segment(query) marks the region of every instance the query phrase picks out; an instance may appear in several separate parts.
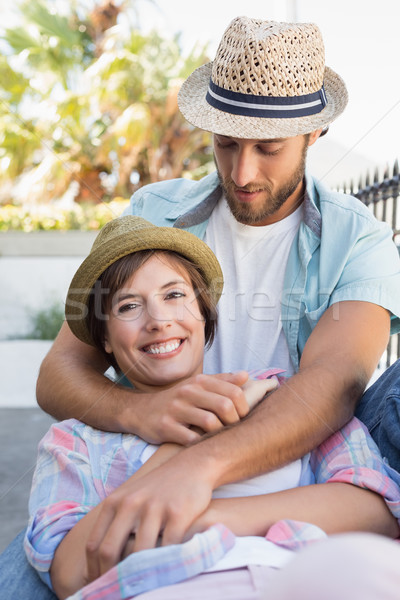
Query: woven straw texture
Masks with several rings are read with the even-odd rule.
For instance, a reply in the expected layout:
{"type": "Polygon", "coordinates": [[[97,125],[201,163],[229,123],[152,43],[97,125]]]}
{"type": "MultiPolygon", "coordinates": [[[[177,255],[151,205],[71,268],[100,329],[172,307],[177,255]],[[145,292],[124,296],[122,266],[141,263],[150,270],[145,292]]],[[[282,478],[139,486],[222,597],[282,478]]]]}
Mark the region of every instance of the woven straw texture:
{"type": "Polygon", "coordinates": [[[184,83],[178,95],[179,108],[187,120],[195,126],[214,133],[241,138],[288,137],[307,133],[328,125],[343,111],[347,103],[347,92],[343,80],[333,71],[325,66],[324,45],[319,28],[314,24],[296,24],[257,20],[239,16],[231,22],[220,43],[214,61],[197,69],[184,83]],[[319,113],[311,116],[291,118],[268,118],[234,115],[220,110],[209,105],[206,98],[210,77],[215,84],[225,89],[244,94],[279,97],[295,97],[319,91],[324,83],[328,105],[319,113]]]}
{"type": "Polygon", "coordinates": [[[177,252],[191,261],[199,268],[216,303],[219,299],[223,289],[223,277],[219,263],[212,251],[206,244],[194,235],[184,230],[168,227],[158,227],[139,217],[129,215],[115,219],[104,226],[96,238],[90,253],[80,266],[74,276],[68,291],[65,311],[66,319],[71,330],[80,340],[88,344],[93,344],[86,323],[89,299],[93,286],[102,273],[112,264],[121,258],[129,254],[143,250],[168,250],[177,252]]]}

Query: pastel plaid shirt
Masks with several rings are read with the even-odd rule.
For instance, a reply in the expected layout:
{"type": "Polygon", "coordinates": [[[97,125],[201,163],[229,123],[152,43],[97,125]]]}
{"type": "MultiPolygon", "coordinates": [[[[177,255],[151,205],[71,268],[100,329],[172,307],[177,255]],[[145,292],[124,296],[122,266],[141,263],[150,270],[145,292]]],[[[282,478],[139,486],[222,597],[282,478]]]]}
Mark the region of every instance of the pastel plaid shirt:
{"type": "MultiPolygon", "coordinates": [[[[30,519],[25,539],[25,549],[29,561],[51,588],[49,571],[56,548],[71,528],[86,514],[142,466],[141,457],[148,444],[135,435],[108,433],[94,429],[76,420],[69,420],[53,425],[40,443],[37,467],[34,476],[30,502],[30,519]]],[[[101,577],[72,596],[73,600],[125,600],[155,588],[182,581],[202,572],[216,564],[235,544],[235,535],[223,525],[217,525],[183,544],[143,551],[129,556],[101,577]]],[[[364,426],[355,418],[310,454],[310,462],[316,483],[333,482],[345,482],[375,491],[383,496],[392,513],[400,520],[400,490],[394,479],[399,476],[385,464],[364,426]]],[[[294,550],[324,536],[324,532],[314,525],[287,520],[278,522],[268,531],[266,539],[287,549],[294,550]]]]}

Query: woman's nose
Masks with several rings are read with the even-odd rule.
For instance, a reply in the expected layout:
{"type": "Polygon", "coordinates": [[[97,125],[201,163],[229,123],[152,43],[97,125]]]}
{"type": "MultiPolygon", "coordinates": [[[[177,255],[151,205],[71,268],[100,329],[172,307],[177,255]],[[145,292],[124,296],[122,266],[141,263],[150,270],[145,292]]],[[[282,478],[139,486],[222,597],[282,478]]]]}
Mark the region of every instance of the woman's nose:
{"type": "Polygon", "coordinates": [[[170,326],[172,321],[171,316],[168,311],[166,307],[161,304],[157,302],[153,302],[147,306],[146,323],[146,329],[149,331],[162,330],[170,326]]]}

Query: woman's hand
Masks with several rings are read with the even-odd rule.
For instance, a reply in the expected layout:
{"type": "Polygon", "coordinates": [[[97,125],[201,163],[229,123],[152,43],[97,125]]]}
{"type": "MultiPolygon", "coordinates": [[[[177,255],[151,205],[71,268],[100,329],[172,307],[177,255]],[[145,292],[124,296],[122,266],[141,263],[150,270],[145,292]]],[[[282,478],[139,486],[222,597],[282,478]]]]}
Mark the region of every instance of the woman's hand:
{"type": "Polygon", "coordinates": [[[241,386],[243,391],[250,410],[252,410],[268,393],[277,388],[278,382],[274,379],[264,379],[260,380],[248,379],[245,384],[241,386]]]}

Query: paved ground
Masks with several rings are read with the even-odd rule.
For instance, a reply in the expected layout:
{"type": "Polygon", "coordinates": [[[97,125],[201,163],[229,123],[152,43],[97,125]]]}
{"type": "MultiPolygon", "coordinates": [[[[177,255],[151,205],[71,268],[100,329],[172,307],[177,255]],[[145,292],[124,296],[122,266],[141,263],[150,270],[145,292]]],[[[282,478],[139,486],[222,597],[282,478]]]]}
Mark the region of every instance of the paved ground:
{"type": "Polygon", "coordinates": [[[40,363],[50,346],[50,342],[24,341],[0,341],[0,512],[0,553],[26,524],[29,491],[36,458],[37,444],[53,420],[38,408],[35,399],[35,383],[40,363]]]}
{"type": "Polygon", "coordinates": [[[34,466],[36,461],[36,453],[37,443],[51,424],[52,419],[38,408],[0,408],[0,415],[0,552],[2,552],[15,535],[25,527],[28,514],[28,500],[34,466]]]}

